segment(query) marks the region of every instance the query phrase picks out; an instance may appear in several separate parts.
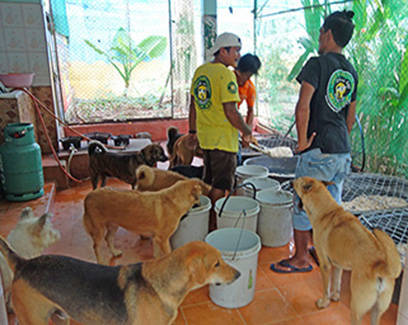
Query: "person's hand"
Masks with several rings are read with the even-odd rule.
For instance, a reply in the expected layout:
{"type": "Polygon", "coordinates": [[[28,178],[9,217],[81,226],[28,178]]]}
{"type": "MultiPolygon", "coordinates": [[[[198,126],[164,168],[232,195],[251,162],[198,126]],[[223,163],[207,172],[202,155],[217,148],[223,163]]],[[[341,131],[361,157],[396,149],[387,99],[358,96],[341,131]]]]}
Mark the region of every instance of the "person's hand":
{"type": "Polygon", "coordinates": [[[297,153],[301,152],[305,150],[311,146],[314,139],[317,133],[315,132],[313,132],[311,136],[304,142],[300,141],[297,144],[297,145],[295,149],[295,153],[297,153]]]}
{"type": "Polygon", "coordinates": [[[250,134],[246,135],[242,135],[241,141],[242,143],[242,147],[244,148],[249,147],[249,143],[251,143],[252,135],[250,134]]]}

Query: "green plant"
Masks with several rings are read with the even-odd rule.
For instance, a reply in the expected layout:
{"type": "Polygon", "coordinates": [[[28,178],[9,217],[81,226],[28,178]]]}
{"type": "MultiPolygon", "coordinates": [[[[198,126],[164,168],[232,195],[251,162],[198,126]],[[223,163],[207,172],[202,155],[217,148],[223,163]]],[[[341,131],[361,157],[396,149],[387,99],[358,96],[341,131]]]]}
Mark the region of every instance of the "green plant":
{"type": "MultiPolygon", "coordinates": [[[[408,13],[405,2],[401,0],[393,1],[379,1],[373,2],[357,1],[353,2],[353,10],[356,14],[355,19],[355,34],[350,45],[347,50],[359,75],[358,98],[358,113],[366,135],[367,166],[369,171],[408,177],[408,129],[406,125],[408,114],[408,44],[407,40],[408,30],[404,21],[408,13]]],[[[357,134],[352,134],[354,140],[357,134]]]]}
{"type": "Polygon", "coordinates": [[[88,40],[84,40],[86,44],[99,54],[105,56],[109,63],[113,65],[113,66],[125,82],[125,90],[124,95],[127,96],[127,91],[129,87],[131,75],[134,69],[143,61],[153,59],[161,56],[165,51],[167,44],[167,39],[162,36],[150,36],[141,41],[137,46],[134,42],[127,31],[122,27],[118,29],[115,35],[110,48],[106,50],[101,49],[88,40]]]}

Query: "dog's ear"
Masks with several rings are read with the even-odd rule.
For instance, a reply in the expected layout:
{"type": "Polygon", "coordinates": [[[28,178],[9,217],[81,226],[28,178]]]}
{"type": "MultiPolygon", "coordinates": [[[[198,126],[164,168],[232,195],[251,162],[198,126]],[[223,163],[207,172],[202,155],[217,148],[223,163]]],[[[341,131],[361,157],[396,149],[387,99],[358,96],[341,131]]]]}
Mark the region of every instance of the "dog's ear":
{"type": "Polygon", "coordinates": [[[307,181],[309,182],[305,182],[302,187],[302,189],[303,193],[307,193],[311,191],[313,187],[313,182],[311,181],[307,181]]]}
{"type": "Polygon", "coordinates": [[[194,185],[191,192],[193,196],[196,200],[199,200],[200,199],[200,195],[202,194],[201,186],[198,184],[194,184],[194,185]]]}
{"type": "Polygon", "coordinates": [[[331,181],[322,181],[322,182],[326,187],[330,185],[334,185],[335,183],[331,181]]]}
{"type": "Polygon", "coordinates": [[[47,213],[45,213],[39,218],[38,219],[35,225],[35,230],[39,232],[42,230],[47,221],[47,219],[51,217],[51,214],[47,213]]]}
{"type": "Polygon", "coordinates": [[[33,218],[34,217],[32,208],[30,207],[26,207],[26,209],[25,207],[21,213],[20,218],[21,220],[29,218],[33,218]]]}

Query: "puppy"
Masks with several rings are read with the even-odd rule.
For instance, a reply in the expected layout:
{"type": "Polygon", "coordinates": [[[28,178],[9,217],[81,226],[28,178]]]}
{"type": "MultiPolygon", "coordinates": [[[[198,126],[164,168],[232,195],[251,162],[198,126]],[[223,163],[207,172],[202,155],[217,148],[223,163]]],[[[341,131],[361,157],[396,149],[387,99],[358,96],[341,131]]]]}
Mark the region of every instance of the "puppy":
{"type": "Polygon", "coordinates": [[[121,251],[114,248],[113,239],[118,227],[122,227],[137,234],[152,237],[154,253],[155,258],[171,252],[169,238],[175,232],[182,216],[187,213],[194,204],[200,202],[201,188],[201,181],[196,179],[179,181],[170,187],[156,192],[143,192],[132,190],[117,190],[109,188],[100,188],[89,193],[84,200],[84,209],[83,222],[86,230],[93,240],[93,247],[98,263],[107,264],[103,259],[100,253],[100,244],[104,236],[111,253],[115,257],[121,256],[121,251]]]}
{"type": "Polygon", "coordinates": [[[91,141],[88,146],[89,162],[89,168],[93,189],[97,188],[99,177],[102,179],[101,187],[105,186],[106,182],[106,177],[113,176],[131,185],[133,190],[134,189],[136,182],[135,172],[137,167],[143,164],[150,166],[154,166],[158,161],[163,162],[168,160],[163,148],[158,144],[151,144],[137,152],[116,152],[108,151],[104,145],[97,141],[91,141]]]}
{"type": "Polygon", "coordinates": [[[324,308],[328,306],[331,300],[336,301],[340,300],[341,277],[343,269],[351,271],[351,316],[352,324],[361,324],[362,317],[366,312],[371,311],[371,324],[379,324],[381,316],[387,309],[392,297],[395,280],[401,272],[400,256],[392,239],[383,231],[376,229],[371,232],[365,228],[355,216],[345,211],[331,196],[324,183],[313,178],[307,177],[302,177],[294,180],[294,189],[299,196],[304,209],[308,215],[313,228],[313,240],[319,259],[324,291],[323,296],[316,302],[317,308],[324,308]]]}
{"type": "MultiPolygon", "coordinates": [[[[48,247],[60,239],[60,232],[54,228],[49,220],[51,215],[47,213],[38,218],[34,216],[32,209],[28,206],[22,210],[19,221],[13,230],[8,234],[7,240],[12,248],[21,256],[25,258],[32,258],[41,255],[44,249],[48,247]]],[[[11,284],[13,278],[13,274],[2,254],[0,254],[0,268],[2,276],[5,301],[6,301],[8,309],[11,310],[10,301],[11,284]]]]}
{"type": "Polygon", "coordinates": [[[0,250],[5,256],[11,268],[16,274],[12,287],[12,298],[17,317],[21,324],[39,325],[48,324],[51,315],[58,313],[66,316],[66,324],[71,319],[86,325],[137,325],[146,324],[165,325],[170,324],[176,319],[179,306],[189,292],[208,284],[229,284],[240,276],[239,271],[224,262],[220,252],[215,248],[204,242],[191,242],[158,259],[130,265],[113,267],[95,264],[64,256],[54,255],[45,255],[32,259],[25,259],[19,256],[9,247],[4,239],[0,236],[0,250]]]}
{"type": "Polygon", "coordinates": [[[189,140],[188,135],[183,135],[178,133],[178,129],[174,127],[169,127],[168,132],[168,137],[167,148],[169,155],[169,169],[179,165],[189,165],[192,163],[194,156],[203,157],[203,153],[200,147],[196,144],[192,144],[189,140]]]}
{"type": "MultiPolygon", "coordinates": [[[[137,184],[136,189],[140,191],[157,191],[171,186],[180,180],[187,180],[188,178],[176,172],[155,168],[144,165],[141,166],[136,169],[136,176],[137,184]]],[[[199,179],[198,182],[200,184],[203,195],[208,195],[212,187],[199,179]]]]}

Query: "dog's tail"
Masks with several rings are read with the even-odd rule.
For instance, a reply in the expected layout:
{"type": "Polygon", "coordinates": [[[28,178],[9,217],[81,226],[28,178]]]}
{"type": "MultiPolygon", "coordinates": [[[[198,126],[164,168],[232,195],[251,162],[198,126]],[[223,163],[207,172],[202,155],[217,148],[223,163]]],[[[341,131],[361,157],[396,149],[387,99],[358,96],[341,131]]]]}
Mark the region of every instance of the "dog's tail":
{"type": "Polygon", "coordinates": [[[14,272],[18,263],[24,259],[17,255],[7,242],[1,235],[0,237],[0,250],[3,255],[5,258],[11,270],[14,272]]]}
{"type": "Polygon", "coordinates": [[[175,141],[182,135],[178,133],[178,128],[174,126],[170,126],[167,130],[167,140],[168,138],[167,145],[167,149],[169,156],[173,154],[173,148],[175,141]]]}
{"type": "Polygon", "coordinates": [[[99,141],[95,140],[93,140],[89,142],[88,149],[88,154],[91,155],[95,154],[96,149],[97,150],[100,150],[102,152],[106,152],[107,150],[105,146],[99,141]]]}
{"type": "Polygon", "coordinates": [[[402,267],[401,266],[400,256],[394,242],[388,234],[383,231],[378,229],[374,229],[373,234],[376,238],[382,249],[385,255],[385,263],[379,263],[375,268],[381,278],[382,277],[396,278],[400,275],[402,267]]]}
{"type": "Polygon", "coordinates": [[[136,173],[137,187],[141,189],[151,186],[154,182],[155,178],[154,170],[150,167],[145,165],[141,165],[141,166],[137,168],[136,173]]]}

